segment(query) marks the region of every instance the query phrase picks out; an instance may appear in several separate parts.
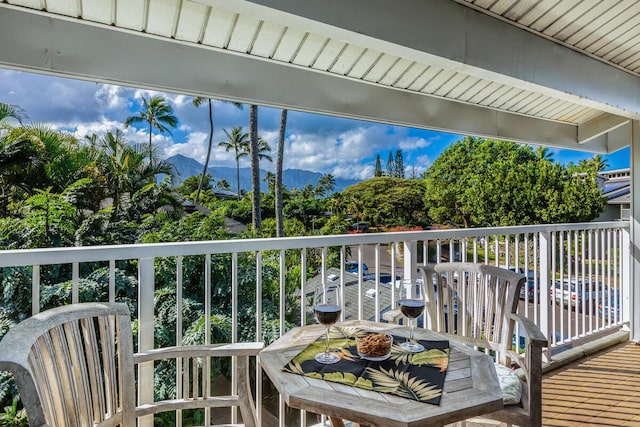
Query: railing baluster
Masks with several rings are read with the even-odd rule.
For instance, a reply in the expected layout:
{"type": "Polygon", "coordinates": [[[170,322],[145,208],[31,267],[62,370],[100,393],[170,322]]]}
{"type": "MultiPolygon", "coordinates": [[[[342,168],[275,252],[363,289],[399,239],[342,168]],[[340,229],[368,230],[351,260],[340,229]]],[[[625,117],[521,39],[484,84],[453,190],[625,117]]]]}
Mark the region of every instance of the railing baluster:
{"type": "MultiPolygon", "coordinates": [[[[205,254],[204,272],[205,284],[204,288],[205,322],[205,345],[211,344],[211,295],[212,291],[211,280],[211,254],[205,254]]],[[[202,375],[202,397],[209,396],[211,391],[210,386],[210,378],[211,374],[210,367],[210,359],[205,357],[202,375]]],[[[205,408],[204,411],[205,426],[209,426],[211,418],[211,408],[205,408]]],[[[236,320],[236,311],[232,311],[232,341],[234,334],[234,329],[233,325],[236,320]]],[[[235,262],[232,261],[232,277],[237,277],[237,270],[235,270],[235,262]]],[[[232,376],[232,391],[233,389],[233,374],[232,376]]],[[[232,289],[234,287],[232,279],[232,289]]],[[[237,254],[232,254],[237,257],[237,254]]],[[[233,371],[233,363],[232,368],[233,371]]]]}
{"type": "MultiPolygon", "coordinates": [[[[300,323],[302,326],[306,325],[307,301],[306,295],[308,291],[307,288],[307,250],[302,248],[301,255],[301,275],[300,279],[301,283],[301,303],[300,301],[301,310],[300,317],[301,315],[300,323]]],[[[344,247],[341,248],[340,257],[343,270],[344,268],[344,247]]]]}
{"type": "MultiPolygon", "coordinates": [[[[138,276],[139,280],[138,291],[138,351],[144,351],[154,349],[154,293],[155,289],[154,266],[154,258],[140,258],[138,262],[139,270],[138,276]]],[[[138,365],[138,402],[141,404],[153,402],[154,396],[153,390],[154,368],[153,362],[146,362],[138,365]]],[[[153,427],[153,415],[140,417],[139,422],[140,427],[153,427]]]]}
{"type": "Polygon", "coordinates": [[[74,262],[73,264],[72,262],[72,303],[76,305],[79,301],[79,264],[78,262],[74,262]]]}
{"type": "Polygon", "coordinates": [[[40,265],[32,265],[32,300],[31,309],[32,315],[38,314],[40,310],[40,286],[41,280],[40,269],[40,265]]]}
{"type": "MultiPolygon", "coordinates": [[[[375,313],[375,321],[378,322],[380,321],[380,313],[381,309],[380,304],[380,245],[378,242],[375,246],[375,281],[375,297],[374,301],[375,313]]],[[[344,297],[340,300],[344,302],[344,297]]]]}
{"type": "MultiPolygon", "coordinates": [[[[262,314],[263,309],[262,304],[262,285],[263,255],[262,251],[257,251],[256,254],[256,325],[255,341],[263,341],[262,324],[262,314]]],[[[258,422],[258,425],[261,425],[262,413],[262,369],[260,363],[256,363],[255,372],[255,388],[256,414],[258,422]]]]}
{"type": "Polygon", "coordinates": [[[110,261],[109,259],[109,285],[108,294],[109,302],[115,302],[116,291],[115,287],[116,283],[115,276],[115,271],[116,267],[115,260],[111,259],[110,261]]]}
{"type": "MultiPolygon", "coordinates": [[[[176,259],[176,338],[176,345],[182,345],[183,327],[183,256],[177,256],[176,259]]],[[[184,398],[183,389],[182,373],[183,367],[183,358],[176,358],[176,398],[184,398]]],[[[182,410],[176,410],[176,427],[182,427],[182,410]]]]}

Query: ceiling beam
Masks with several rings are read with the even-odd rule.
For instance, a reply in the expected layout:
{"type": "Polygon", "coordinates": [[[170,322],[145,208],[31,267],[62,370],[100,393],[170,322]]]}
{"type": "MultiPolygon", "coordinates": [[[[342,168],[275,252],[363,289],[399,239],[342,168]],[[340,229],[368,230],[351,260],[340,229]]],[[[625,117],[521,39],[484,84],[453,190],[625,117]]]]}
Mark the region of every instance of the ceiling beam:
{"type": "MultiPolygon", "coordinates": [[[[583,123],[578,126],[578,143],[584,143],[614,130],[620,127],[630,123],[631,120],[627,118],[606,113],[604,113],[588,121],[583,123]]],[[[626,142],[628,144],[630,140],[626,142]]]]}
{"type": "Polygon", "coordinates": [[[576,126],[509,113],[344,78],[326,73],[187,43],[98,24],[88,24],[81,21],[4,5],[0,5],[0,39],[12,41],[0,44],[0,66],[15,69],[185,94],[217,98],[384,123],[588,151],[606,152],[606,146],[596,139],[578,145],[576,126]]]}
{"type": "Polygon", "coordinates": [[[640,78],[582,53],[450,0],[396,0],[392,6],[385,0],[330,0],[318,1],[280,0],[194,0],[200,3],[271,19],[284,25],[289,25],[409,59],[528,90],[629,118],[640,119],[640,78]]]}

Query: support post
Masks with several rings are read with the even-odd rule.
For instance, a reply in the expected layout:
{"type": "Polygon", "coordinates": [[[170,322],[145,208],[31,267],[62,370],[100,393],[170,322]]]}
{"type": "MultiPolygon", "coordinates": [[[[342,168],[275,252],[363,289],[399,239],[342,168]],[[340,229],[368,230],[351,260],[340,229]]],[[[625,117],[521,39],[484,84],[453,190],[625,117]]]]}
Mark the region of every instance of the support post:
{"type": "MultiPolygon", "coordinates": [[[[539,233],[539,306],[540,310],[539,319],[539,327],[541,331],[547,339],[550,346],[553,341],[551,336],[551,331],[549,319],[550,313],[549,308],[550,290],[552,278],[550,273],[551,255],[552,246],[550,233],[547,230],[539,233]]],[[[546,358],[550,360],[550,349],[547,350],[546,358]]]]}
{"type": "Polygon", "coordinates": [[[640,342],[640,292],[637,285],[640,284],[640,249],[637,244],[640,244],[640,174],[635,172],[640,166],[640,121],[634,120],[632,124],[631,141],[630,145],[631,147],[631,171],[630,182],[631,186],[630,245],[630,253],[631,281],[629,290],[630,339],[635,342],[640,342]]]}

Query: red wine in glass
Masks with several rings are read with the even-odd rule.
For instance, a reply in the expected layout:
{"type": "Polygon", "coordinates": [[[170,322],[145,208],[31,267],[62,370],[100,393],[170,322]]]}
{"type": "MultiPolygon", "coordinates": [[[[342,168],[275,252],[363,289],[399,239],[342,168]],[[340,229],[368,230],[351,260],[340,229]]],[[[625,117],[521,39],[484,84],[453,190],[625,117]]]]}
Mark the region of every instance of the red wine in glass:
{"type": "Polygon", "coordinates": [[[324,352],[319,353],[315,356],[315,360],[324,364],[330,364],[338,362],[340,359],[336,354],[329,351],[329,328],[339,320],[342,308],[340,290],[337,286],[331,286],[323,284],[316,289],[314,299],[314,311],[317,321],[325,327],[325,348],[324,352]]]}
{"type": "Polygon", "coordinates": [[[410,333],[409,340],[401,344],[402,349],[411,352],[419,352],[424,350],[424,346],[414,339],[414,319],[418,318],[423,312],[425,308],[425,290],[421,279],[415,281],[403,280],[399,285],[397,299],[398,304],[403,315],[409,319],[410,333]]]}
{"type": "Polygon", "coordinates": [[[417,318],[424,311],[425,305],[424,300],[403,299],[398,302],[399,303],[401,312],[406,316],[413,319],[417,318]]]}
{"type": "Polygon", "coordinates": [[[314,311],[317,319],[319,323],[325,326],[331,326],[339,320],[341,312],[341,307],[337,305],[331,304],[321,304],[314,307],[314,311]]]}

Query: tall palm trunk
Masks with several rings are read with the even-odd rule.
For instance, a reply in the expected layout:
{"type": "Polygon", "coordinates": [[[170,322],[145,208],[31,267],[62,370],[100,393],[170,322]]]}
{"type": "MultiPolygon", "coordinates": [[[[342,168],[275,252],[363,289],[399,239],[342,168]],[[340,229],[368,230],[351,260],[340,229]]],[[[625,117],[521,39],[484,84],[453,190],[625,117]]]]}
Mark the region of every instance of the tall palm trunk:
{"type": "Polygon", "coordinates": [[[148,143],[149,149],[149,161],[150,165],[152,165],[153,157],[152,138],[152,130],[153,132],[152,124],[153,123],[149,122],[149,145],[148,143]]]}
{"type": "Polygon", "coordinates": [[[257,105],[251,105],[250,110],[250,154],[251,158],[252,190],[252,223],[253,227],[256,231],[261,232],[260,190],[260,180],[259,157],[259,144],[257,131],[258,125],[258,116],[257,105]]]}
{"type": "Polygon", "coordinates": [[[287,115],[287,110],[283,108],[281,115],[276,161],[275,182],[275,204],[276,226],[276,233],[277,237],[285,237],[283,215],[282,175],[284,148],[286,127],[287,115]]]}
{"type": "Polygon", "coordinates": [[[237,197],[239,201],[241,198],[240,187],[239,178],[240,180],[239,167],[239,157],[236,149],[236,172],[237,192],[237,197]]]}
{"type": "Polygon", "coordinates": [[[199,197],[202,189],[205,176],[207,171],[211,152],[212,148],[213,132],[214,134],[213,118],[212,103],[211,99],[208,99],[209,115],[209,122],[210,128],[207,153],[202,172],[200,178],[194,202],[196,204],[198,203],[199,197]]]}

